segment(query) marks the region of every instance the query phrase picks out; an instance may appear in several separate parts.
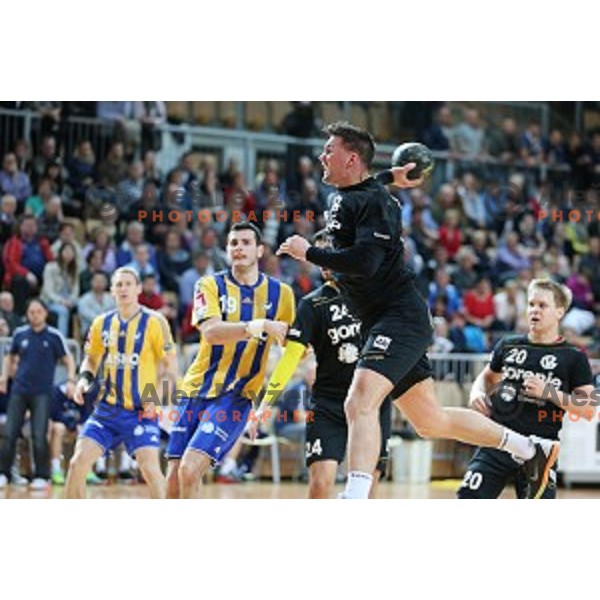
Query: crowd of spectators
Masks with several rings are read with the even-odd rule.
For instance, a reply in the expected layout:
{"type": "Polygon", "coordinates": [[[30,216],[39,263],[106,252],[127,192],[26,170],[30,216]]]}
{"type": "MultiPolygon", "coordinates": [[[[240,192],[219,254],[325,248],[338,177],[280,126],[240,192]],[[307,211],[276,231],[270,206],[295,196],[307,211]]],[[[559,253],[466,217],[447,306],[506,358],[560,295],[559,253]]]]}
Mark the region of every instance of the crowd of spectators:
{"type": "MultiPolygon", "coordinates": [[[[0,152],[0,245],[2,250],[0,312],[10,333],[21,321],[26,299],[38,294],[46,301],[62,334],[82,340],[94,316],[113,306],[107,290],[109,277],[117,266],[130,265],[138,269],[144,282],[141,303],[165,314],[181,343],[197,342],[197,333],[189,326],[194,283],[200,277],[227,267],[224,245],[234,210],[257,221],[267,247],[261,266],[264,271],[291,284],[298,299],[319,285],[318,269],[274,255],[279,243],[293,232],[309,237],[322,226],[331,190],[321,182],[318,156],[295,147],[285,160],[262,160],[253,181],[247,181],[234,163],[221,165],[197,152],[186,152],[165,173],[159,168],[160,136],[156,135],[165,116],[164,102],[115,103],[98,103],[97,115],[109,123],[106,156],[85,137],[69,149],[63,134],[64,112],[52,103],[38,103],[44,115],[35,139],[23,139],[18,133],[0,152]],[[287,221],[276,211],[288,210],[287,221]],[[200,220],[202,210],[211,218],[200,220]]],[[[594,357],[600,354],[600,322],[595,321],[600,303],[600,238],[597,191],[600,180],[600,132],[552,131],[545,137],[538,122],[520,123],[507,116],[497,128],[490,125],[476,108],[468,108],[459,120],[448,105],[436,109],[431,124],[418,137],[435,151],[444,153],[426,187],[408,191],[393,191],[402,202],[406,256],[434,316],[436,335],[433,350],[445,352],[485,352],[501,333],[525,331],[525,290],[532,277],[548,276],[565,283],[573,292],[574,304],[564,322],[566,334],[594,357]],[[569,221],[567,211],[583,207],[595,210],[593,220],[569,221]],[[553,217],[539,218],[540,209],[555,210],[553,217]]]]}

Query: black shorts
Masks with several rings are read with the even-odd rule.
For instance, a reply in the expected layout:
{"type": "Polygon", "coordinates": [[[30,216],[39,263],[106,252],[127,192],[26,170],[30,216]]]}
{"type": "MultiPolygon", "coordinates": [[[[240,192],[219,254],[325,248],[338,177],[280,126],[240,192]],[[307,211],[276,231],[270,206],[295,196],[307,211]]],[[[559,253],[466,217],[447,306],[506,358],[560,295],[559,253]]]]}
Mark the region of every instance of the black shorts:
{"type": "MultiPolygon", "coordinates": [[[[346,454],[348,431],[346,419],[343,410],[343,400],[335,403],[316,399],[314,403],[313,414],[313,420],[307,423],[306,436],[306,450],[305,455],[307,467],[318,461],[333,460],[341,464],[346,454]]],[[[388,456],[388,443],[391,433],[391,415],[392,407],[391,398],[389,397],[384,400],[380,410],[381,438],[381,447],[379,461],[376,468],[383,475],[386,471],[388,456]]]]}
{"type": "Polygon", "coordinates": [[[433,376],[433,371],[426,353],[432,341],[432,325],[429,310],[423,299],[415,290],[406,306],[390,308],[369,327],[364,328],[368,337],[363,347],[357,367],[370,369],[384,376],[392,382],[395,386],[391,394],[393,399],[397,399],[417,383],[433,376]]]}
{"type": "MultiPolygon", "coordinates": [[[[526,498],[526,481],[519,469],[519,464],[511,458],[510,454],[499,450],[488,448],[478,448],[469,464],[460,488],[456,491],[458,499],[497,499],[509,482],[514,484],[517,498],[526,498]]],[[[556,471],[552,469],[549,475],[549,483],[541,499],[556,499],[556,471]]]]}

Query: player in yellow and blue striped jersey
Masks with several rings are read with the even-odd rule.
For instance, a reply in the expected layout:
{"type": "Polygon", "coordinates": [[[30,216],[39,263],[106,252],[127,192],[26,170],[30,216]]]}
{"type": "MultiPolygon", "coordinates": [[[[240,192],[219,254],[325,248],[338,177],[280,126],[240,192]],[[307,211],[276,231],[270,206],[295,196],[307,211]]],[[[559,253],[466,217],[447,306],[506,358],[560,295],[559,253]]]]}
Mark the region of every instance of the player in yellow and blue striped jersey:
{"type": "Polygon", "coordinates": [[[177,360],[175,347],[169,326],[163,315],[139,305],[138,299],[141,289],[139,274],[133,268],[123,267],[115,270],[110,287],[118,308],[98,316],[92,323],[85,346],[85,357],[82,363],[74,400],[83,405],[83,394],[94,384],[97,375],[101,374],[100,400],[82,429],[68,473],[65,496],[69,498],[80,498],[85,496],[85,478],[95,461],[107,451],[124,442],[129,454],[134,454],[153,498],[165,498],[166,482],[161,470],[159,458],[160,433],[157,421],[145,410],[144,400],[157,397],[156,390],[161,389],[160,380],[166,378],[172,385],[177,379],[177,360]]]}
{"type": "Polygon", "coordinates": [[[196,285],[192,322],[200,331],[201,336],[197,356],[185,375],[182,386],[186,398],[179,408],[179,419],[173,426],[167,452],[170,460],[167,477],[170,497],[195,497],[199,495],[202,476],[212,465],[221,461],[244,431],[254,401],[258,396],[263,385],[270,347],[274,341],[282,343],[295,316],[295,305],[293,292],[289,286],[260,272],[257,264],[264,251],[259,230],[251,223],[236,223],[229,233],[227,247],[231,268],[227,271],[202,278],[196,285]]]}

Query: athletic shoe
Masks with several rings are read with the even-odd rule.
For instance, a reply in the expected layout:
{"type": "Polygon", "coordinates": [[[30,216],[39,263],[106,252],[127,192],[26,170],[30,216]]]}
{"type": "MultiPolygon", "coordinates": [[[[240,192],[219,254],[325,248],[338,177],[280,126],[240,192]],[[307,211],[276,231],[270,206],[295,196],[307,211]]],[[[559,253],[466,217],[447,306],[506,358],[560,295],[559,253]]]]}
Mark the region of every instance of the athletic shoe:
{"type": "Polygon", "coordinates": [[[16,465],[13,465],[11,472],[11,483],[13,486],[24,487],[29,486],[29,480],[21,475],[16,465]]]}
{"type": "Polygon", "coordinates": [[[243,464],[235,471],[235,475],[238,481],[251,482],[258,480],[256,476],[251,470],[249,470],[247,464],[243,464]]]}
{"type": "Polygon", "coordinates": [[[30,490],[33,491],[45,491],[49,487],[49,483],[46,479],[38,478],[34,478],[30,484],[29,485],[30,490]]]}
{"type": "Polygon", "coordinates": [[[6,475],[2,474],[0,474],[0,489],[4,489],[7,486],[8,482],[6,475]]]}
{"type": "Polygon", "coordinates": [[[119,484],[130,485],[134,483],[135,483],[135,479],[133,475],[130,471],[120,471],[118,474],[117,481],[119,484]]]}
{"type": "Polygon", "coordinates": [[[102,485],[106,484],[106,479],[103,479],[97,475],[94,471],[91,471],[87,474],[86,479],[86,484],[91,485],[102,485]]]}
{"type": "Polygon", "coordinates": [[[550,472],[557,460],[560,448],[560,442],[546,439],[535,436],[529,436],[533,443],[535,452],[533,457],[523,463],[521,469],[527,480],[527,492],[526,497],[529,499],[539,499],[544,493],[548,485],[550,472]]]}
{"type": "Polygon", "coordinates": [[[63,472],[61,471],[57,471],[53,473],[52,472],[51,479],[53,485],[61,486],[65,485],[65,477],[63,472]]]}

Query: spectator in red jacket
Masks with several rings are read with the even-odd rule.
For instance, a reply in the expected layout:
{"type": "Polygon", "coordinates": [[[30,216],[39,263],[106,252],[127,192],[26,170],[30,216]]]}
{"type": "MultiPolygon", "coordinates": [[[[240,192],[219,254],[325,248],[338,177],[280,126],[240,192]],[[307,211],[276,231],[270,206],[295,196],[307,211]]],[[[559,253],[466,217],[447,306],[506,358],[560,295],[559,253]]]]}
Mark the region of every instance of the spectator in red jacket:
{"type": "Polygon", "coordinates": [[[490,281],[485,278],[481,278],[477,283],[474,289],[470,290],[464,295],[463,302],[465,313],[465,317],[468,323],[475,325],[485,330],[490,329],[496,320],[495,304],[490,281]]]}
{"type": "Polygon", "coordinates": [[[38,229],[36,219],[31,215],[23,215],[19,227],[19,233],[12,236],[5,245],[3,252],[3,258],[5,269],[3,282],[5,287],[13,292],[16,308],[22,315],[24,310],[27,299],[39,291],[46,262],[52,261],[53,257],[48,240],[37,235],[38,229]]]}

